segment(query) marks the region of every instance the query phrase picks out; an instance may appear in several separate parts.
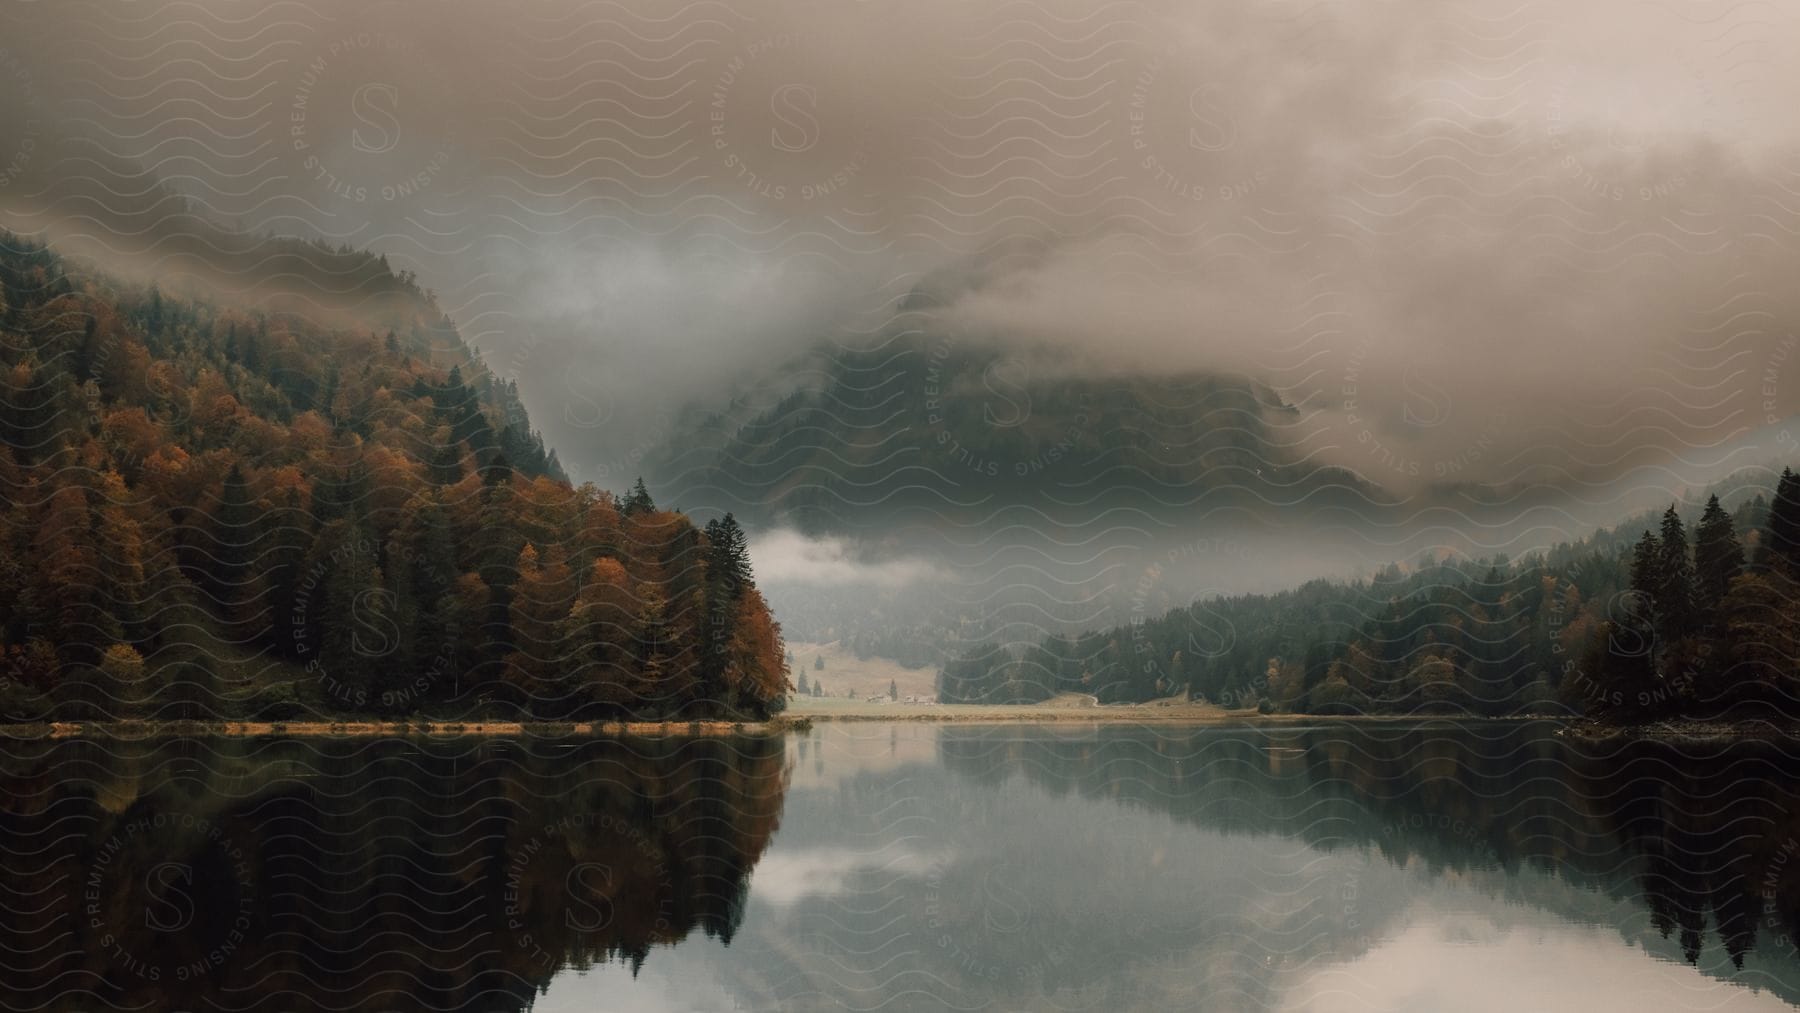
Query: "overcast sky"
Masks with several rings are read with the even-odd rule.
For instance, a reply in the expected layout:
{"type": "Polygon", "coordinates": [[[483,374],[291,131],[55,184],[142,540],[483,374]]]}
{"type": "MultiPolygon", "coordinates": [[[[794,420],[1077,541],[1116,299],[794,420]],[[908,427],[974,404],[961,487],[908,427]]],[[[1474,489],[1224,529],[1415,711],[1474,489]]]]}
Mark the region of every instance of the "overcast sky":
{"type": "Polygon", "coordinates": [[[1800,127],[1788,107],[1800,88],[1800,7],[1770,2],[1403,3],[909,2],[618,3],[184,2],[9,4],[0,19],[0,216],[15,229],[60,231],[123,250],[139,239],[108,228],[105,163],[130,159],[238,225],[364,244],[419,272],[499,374],[517,376],[529,407],[575,475],[619,486],[682,405],[763,381],[804,348],[877,331],[915,280],[967,264],[979,281],[943,311],[948,325],[981,328],[1040,351],[1052,368],[1134,371],[1231,370],[1264,379],[1306,412],[1300,436],[1330,444],[1329,456],[1399,484],[1438,477],[1589,483],[1647,455],[1694,461],[1800,407],[1800,367],[1791,367],[1800,220],[1800,127]]]}

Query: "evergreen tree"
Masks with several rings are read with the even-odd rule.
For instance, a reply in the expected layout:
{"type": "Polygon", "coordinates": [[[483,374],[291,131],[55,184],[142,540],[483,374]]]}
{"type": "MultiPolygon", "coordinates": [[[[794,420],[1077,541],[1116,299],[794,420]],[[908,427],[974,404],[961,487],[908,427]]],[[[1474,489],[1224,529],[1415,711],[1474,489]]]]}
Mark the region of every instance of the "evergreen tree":
{"type": "Polygon", "coordinates": [[[443,441],[433,451],[430,464],[430,478],[433,483],[439,485],[451,485],[461,480],[463,474],[461,450],[459,446],[449,440],[449,431],[447,427],[439,427],[443,441]]]}
{"type": "MultiPolygon", "coordinates": [[[[707,614],[707,633],[710,648],[706,666],[709,678],[720,677],[728,645],[733,641],[739,604],[752,579],[745,535],[733,516],[728,512],[723,519],[709,522],[705,528],[705,576],[704,597],[707,614]]],[[[729,695],[720,687],[708,693],[722,700],[729,695]]]]}
{"type": "MultiPolygon", "coordinates": [[[[1642,644],[1646,652],[1654,657],[1654,640],[1663,628],[1658,619],[1658,601],[1662,586],[1660,541],[1646,529],[1635,546],[1630,567],[1629,595],[1620,609],[1615,609],[1601,650],[1609,650],[1622,639],[1635,644],[1642,644]]],[[[1597,679],[1598,673],[1617,671],[1616,667],[1599,666],[1591,675],[1597,679]]]]}
{"type": "Polygon", "coordinates": [[[333,448],[333,465],[318,477],[312,499],[314,516],[320,525],[357,514],[366,509],[366,502],[371,487],[368,466],[354,437],[340,433],[336,435],[339,442],[333,448]]]}
{"type": "Polygon", "coordinates": [[[37,584],[32,588],[37,610],[31,624],[38,629],[53,631],[58,655],[65,666],[89,666],[98,664],[106,648],[122,639],[125,631],[110,607],[112,591],[93,578],[100,568],[88,502],[83,488],[69,484],[50,495],[43,508],[29,558],[37,563],[37,584]]]}
{"type": "Polygon", "coordinates": [[[803,672],[799,675],[796,688],[799,696],[807,696],[811,695],[811,688],[806,676],[803,672]]]}
{"type": "Polygon", "coordinates": [[[513,474],[512,465],[504,453],[495,452],[489,457],[487,463],[481,466],[481,478],[484,486],[504,485],[510,482],[513,474]]]}
{"type": "Polygon", "coordinates": [[[1663,515],[1657,556],[1656,609],[1659,635],[1667,642],[1672,643],[1694,632],[1697,626],[1694,586],[1694,571],[1685,530],[1673,503],[1663,515]]]}
{"type": "Polygon", "coordinates": [[[730,512],[720,520],[709,522],[706,527],[708,542],[707,558],[710,581],[729,592],[730,599],[735,602],[754,580],[747,548],[747,536],[730,512]]]}
{"type": "Polygon", "coordinates": [[[319,656],[308,669],[333,706],[359,712],[375,704],[385,655],[391,653],[395,628],[391,595],[387,591],[373,548],[374,536],[366,524],[360,521],[335,523],[330,531],[321,533],[317,556],[325,564],[316,609],[309,608],[308,623],[317,628],[313,633],[319,656]]]}
{"type": "Polygon", "coordinates": [[[377,301],[373,331],[320,326],[295,313],[270,318],[239,306],[211,305],[118,280],[71,281],[48,251],[0,238],[0,441],[0,486],[18,493],[0,504],[0,716],[107,717],[109,700],[134,712],[288,719],[307,712],[411,711],[427,698],[493,706],[514,654],[535,665],[554,704],[625,714],[646,701],[672,712],[772,713],[789,694],[779,627],[752,583],[743,530],[728,516],[706,538],[682,517],[656,511],[641,481],[624,524],[611,495],[570,487],[526,415],[514,384],[493,379],[412,279],[381,273],[378,283],[403,298],[377,301]],[[531,581],[520,579],[519,554],[528,539],[545,555],[531,581]],[[707,657],[707,606],[717,615],[716,658],[707,657]],[[470,369],[433,366],[432,357],[469,363],[470,369]]]}
{"type": "Polygon", "coordinates": [[[983,643],[973,645],[957,658],[945,664],[939,673],[937,687],[940,703],[992,703],[1004,679],[1004,669],[1011,659],[999,645],[983,643]]]}
{"type": "Polygon", "coordinates": [[[385,564],[380,569],[383,590],[375,609],[382,615],[371,630],[362,631],[362,644],[372,661],[371,706],[383,713],[400,714],[413,709],[419,702],[408,683],[417,676],[422,648],[418,639],[422,612],[415,583],[416,569],[405,556],[402,545],[396,540],[387,544],[385,564]]]}
{"type": "Polygon", "coordinates": [[[1723,510],[1716,495],[1710,497],[1696,531],[1695,560],[1695,592],[1696,604],[1707,626],[1715,626],[1723,621],[1719,613],[1720,605],[1729,591],[1731,581],[1743,567],[1744,554],[1735,532],[1731,516],[1723,510]]]}
{"type": "Polygon", "coordinates": [[[215,520],[216,526],[213,564],[207,569],[211,577],[209,584],[219,604],[222,617],[233,631],[232,640],[245,641],[255,632],[251,621],[255,615],[258,596],[256,574],[251,567],[260,553],[257,517],[242,470],[235,462],[224,480],[215,520]]]}
{"type": "Polygon", "coordinates": [[[298,495],[293,489],[278,497],[267,518],[267,527],[270,542],[266,561],[274,645],[277,651],[288,656],[298,656],[300,647],[309,634],[296,625],[297,606],[302,595],[310,542],[310,516],[300,507],[298,495]]]}
{"type": "Polygon", "coordinates": [[[635,516],[655,511],[655,506],[640,475],[631,491],[624,500],[621,506],[621,513],[626,516],[635,516]]]}
{"type": "Polygon", "coordinates": [[[890,700],[898,700],[898,695],[897,682],[891,679],[888,693],[890,700]]]}
{"type": "Polygon", "coordinates": [[[1767,524],[1767,545],[1761,554],[1760,563],[1777,567],[1790,576],[1800,576],[1800,537],[1800,477],[1785,467],[1779,479],[1773,502],[1770,506],[1767,524]]]}

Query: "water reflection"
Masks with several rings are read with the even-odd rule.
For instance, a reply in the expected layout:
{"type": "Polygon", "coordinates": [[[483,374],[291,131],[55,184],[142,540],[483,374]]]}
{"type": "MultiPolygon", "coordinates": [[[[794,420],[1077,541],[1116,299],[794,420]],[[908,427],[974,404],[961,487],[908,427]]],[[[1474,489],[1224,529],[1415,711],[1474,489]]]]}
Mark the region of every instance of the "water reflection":
{"type": "Polygon", "coordinates": [[[741,923],[747,874],[776,830],[783,791],[781,742],[763,737],[549,743],[483,741],[10,743],[0,761],[0,829],[8,854],[0,885],[7,912],[0,937],[7,1009],[523,1009],[555,973],[611,961],[637,967],[652,949],[697,934],[728,941],[741,923]]]}
{"type": "MultiPolygon", "coordinates": [[[[1511,724],[1325,727],[1262,734],[1101,729],[1086,737],[1021,736],[1007,729],[949,729],[938,744],[946,768],[1001,790],[1019,783],[1169,816],[1265,853],[1244,872],[1259,900],[1239,908],[1246,950],[1213,974],[1247,997],[1244,1009],[1276,1004],[1269,982],[1284,982],[1309,965],[1356,959],[1391,936],[1406,934],[1433,904],[1461,893],[1461,908],[1483,911],[1491,925],[1518,922],[1522,911],[1551,916],[1551,925],[1608,926],[1655,957],[1683,961],[1710,976],[1795,999],[1800,993],[1794,941],[1800,884],[1793,855],[1800,844],[1795,752],[1767,742],[1680,746],[1636,741],[1584,746],[1559,737],[1556,726],[1511,724]],[[1282,867],[1287,842],[1303,842],[1315,862],[1303,873],[1282,867]],[[1380,857],[1379,864],[1343,860],[1366,854],[1380,857]],[[1760,943],[1763,960],[1745,964],[1760,943]]],[[[1710,989],[1706,1008],[1724,1000],[1710,989]]]]}
{"type": "Polygon", "coordinates": [[[1550,724],[1326,727],[1268,734],[1164,733],[1102,729],[1089,739],[1023,738],[999,729],[948,730],[939,742],[945,765],[973,780],[997,782],[1016,777],[1056,793],[1075,792],[1157,810],[1221,832],[1276,833],[1324,849],[1366,845],[1396,865],[1419,864],[1434,872],[1531,867],[1554,873],[1565,882],[1612,894],[1639,893],[1660,935],[1678,937],[1685,961],[1699,964],[1709,927],[1735,968],[1763,934],[1791,952],[1800,908],[1800,767],[1791,748],[1765,741],[1677,745],[1652,742],[1570,743],[1550,724]]]}
{"type": "Polygon", "coordinates": [[[1513,724],[1240,729],[827,726],[791,737],[537,741],[10,743],[0,750],[0,896],[5,902],[0,979],[6,1009],[621,1009],[1433,1009],[1782,1008],[1800,996],[1800,818],[1793,751],[1764,742],[1715,747],[1571,743],[1551,725],[1513,724]]]}

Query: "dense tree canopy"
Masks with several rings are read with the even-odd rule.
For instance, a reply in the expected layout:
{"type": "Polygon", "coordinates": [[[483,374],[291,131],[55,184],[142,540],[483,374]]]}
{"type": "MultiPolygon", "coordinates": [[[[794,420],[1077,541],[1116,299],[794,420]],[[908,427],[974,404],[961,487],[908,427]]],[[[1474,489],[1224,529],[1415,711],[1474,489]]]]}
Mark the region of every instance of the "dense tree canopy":
{"type": "Polygon", "coordinates": [[[1368,582],[1314,581],[1288,592],[1209,599],[1139,623],[1012,648],[979,642],[942,667],[937,684],[944,702],[1031,703],[1062,693],[1090,693],[1104,702],[1138,702],[1179,695],[1228,706],[1326,713],[1462,713],[1490,715],[1579,711],[1616,720],[1800,712],[1800,587],[1800,541],[1781,532],[1800,533],[1800,481],[1784,473],[1772,503],[1750,493],[1729,513],[1716,495],[1706,500],[1692,538],[1677,507],[1520,561],[1425,559],[1405,570],[1393,565],[1368,582]],[[1747,555],[1741,529],[1758,548],[1747,555]]]}
{"type": "Polygon", "coordinates": [[[364,296],[354,313],[320,310],[316,292],[264,294],[254,303],[130,283],[67,261],[45,247],[0,234],[0,489],[0,704],[7,717],[252,716],[287,718],[315,714],[499,713],[537,716],[768,713],[787,693],[781,636],[751,578],[741,530],[730,517],[700,532],[684,516],[655,508],[641,482],[623,505],[594,486],[571,487],[527,420],[514,385],[490,375],[425,293],[362,254],[309,249],[309,269],[364,296]]]}

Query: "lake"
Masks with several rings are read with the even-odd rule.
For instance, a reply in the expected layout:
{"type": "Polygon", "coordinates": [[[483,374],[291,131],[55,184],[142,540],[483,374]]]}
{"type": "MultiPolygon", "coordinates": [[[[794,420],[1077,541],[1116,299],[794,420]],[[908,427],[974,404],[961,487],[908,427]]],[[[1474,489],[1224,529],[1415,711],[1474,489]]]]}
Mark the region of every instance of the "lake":
{"type": "Polygon", "coordinates": [[[990,1010],[1785,1010],[1800,997],[1800,768],[1794,751],[1755,741],[1723,746],[1572,742],[1551,723],[1330,724],[1241,728],[1063,724],[826,723],[786,735],[600,739],[225,739],[136,742],[12,741],[0,747],[4,1009],[65,1010],[990,1010]]]}

